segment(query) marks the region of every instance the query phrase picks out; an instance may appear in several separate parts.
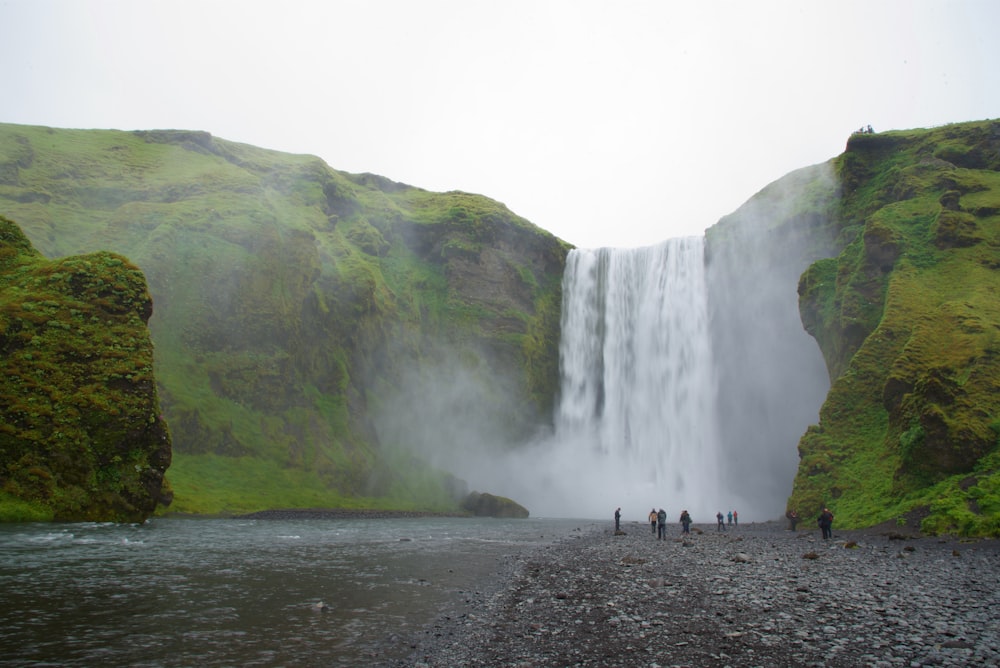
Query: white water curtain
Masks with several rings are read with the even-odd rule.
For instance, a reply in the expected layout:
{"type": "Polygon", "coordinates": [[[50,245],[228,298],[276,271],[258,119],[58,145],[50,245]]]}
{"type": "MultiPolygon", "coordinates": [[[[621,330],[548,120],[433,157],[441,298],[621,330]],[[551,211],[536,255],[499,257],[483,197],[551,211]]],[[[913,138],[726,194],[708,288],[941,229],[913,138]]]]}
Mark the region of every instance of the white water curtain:
{"type": "Polygon", "coordinates": [[[560,351],[561,395],[556,417],[556,437],[563,455],[574,458],[564,466],[587,488],[576,495],[579,503],[584,495],[614,506],[628,504],[632,509],[667,506],[672,518],[684,507],[696,514],[696,521],[708,521],[731,500],[721,494],[713,367],[706,297],[703,238],[675,238],[657,246],[634,249],[573,250],[568,257],[563,286],[564,302],[560,351]]]}

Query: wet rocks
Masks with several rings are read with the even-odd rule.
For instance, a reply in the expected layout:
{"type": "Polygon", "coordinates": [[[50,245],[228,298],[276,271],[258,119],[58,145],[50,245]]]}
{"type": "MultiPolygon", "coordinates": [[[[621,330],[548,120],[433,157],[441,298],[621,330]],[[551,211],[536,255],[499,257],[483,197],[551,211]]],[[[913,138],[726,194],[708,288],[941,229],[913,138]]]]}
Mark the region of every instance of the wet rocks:
{"type": "Polygon", "coordinates": [[[823,541],[817,532],[789,532],[769,524],[748,526],[722,533],[710,531],[660,542],[643,531],[617,536],[609,529],[596,529],[523,557],[509,584],[475,613],[456,620],[448,631],[419,646],[407,665],[440,666],[955,666],[1000,664],[1000,636],[993,612],[1000,602],[996,584],[1000,553],[996,540],[959,545],[933,538],[909,539],[903,546],[881,534],[839,531],[833,540],[823,541]]]}

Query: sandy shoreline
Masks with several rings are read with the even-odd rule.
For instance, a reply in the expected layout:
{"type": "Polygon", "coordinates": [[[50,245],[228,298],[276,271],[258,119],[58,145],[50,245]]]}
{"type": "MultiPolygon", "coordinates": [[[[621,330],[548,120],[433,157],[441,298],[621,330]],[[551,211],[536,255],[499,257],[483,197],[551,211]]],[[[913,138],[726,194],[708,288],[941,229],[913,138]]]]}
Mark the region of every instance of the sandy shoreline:
{"type": "Polygon", "coordinates": [[[674,525],[667,541],[657,541],[644,523],[628,523],[624,535],[614,535],[610,525],[590,525],[567,539],[512,558],[507,572],[443,615],[412,642],[412,655],[392,666],[797,666],[941,666],[1000,665],[1000,634],[996,610],[1000,609],[996,580],[1000,565],[999,542],[910,537],[879,531],[835,531],[833,540],[822,541],[818,530],[791,532],[774,523],[742,526],[720,533],[714,525],[697,525],[690,536],[681,536],[674,525]]]}

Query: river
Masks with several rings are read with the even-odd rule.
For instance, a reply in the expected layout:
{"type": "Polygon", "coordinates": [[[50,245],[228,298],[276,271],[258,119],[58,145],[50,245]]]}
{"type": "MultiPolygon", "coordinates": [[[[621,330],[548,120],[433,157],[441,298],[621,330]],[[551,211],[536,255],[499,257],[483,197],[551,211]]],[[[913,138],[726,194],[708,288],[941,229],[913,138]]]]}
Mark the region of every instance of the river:
{"type": "Polygon", "coordinates": [[[482,587],[498,580],[525,551],[568,537],[592,521],[557,519],[512,520],[460,518],[322,519],[278,520],[157,518],[140,525],[93,523],[0,525],[0,666],[256,666],[371,665],[405,658],[436,617],[466,599],[483,596],[482,587]]]}

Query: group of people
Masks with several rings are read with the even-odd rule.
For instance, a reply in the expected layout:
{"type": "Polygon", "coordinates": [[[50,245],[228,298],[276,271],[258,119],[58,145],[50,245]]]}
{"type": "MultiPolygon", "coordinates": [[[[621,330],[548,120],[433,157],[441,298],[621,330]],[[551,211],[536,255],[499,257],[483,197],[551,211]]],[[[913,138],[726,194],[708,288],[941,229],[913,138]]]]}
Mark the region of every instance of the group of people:
{"type": "MultiPolygon", "coordinates": [[[[657,536],[657,540],[666,540],[666,524],[667,516],[665,510],[652,508],[648,516],[652,534],[657,536]]],[[[825,506],[817,519],[818,524],[822,532],[823,539],[832,539],[832,525],[835,515],[825,506]]],[[[738,512],[733,510],[724,515],[721,511],[717,512],[716,518],[718,531],[725,531],[729,527],[738,526],[738,512]]],[[[682,526],[682,534],[689,534],[692,521],[689,511],[685,509],[681,512],[679,520],[682,526]]],[[[791,530],[795,531],[799,518],[796,510],[788,509],[785,516],[789,521],[791,530]]],[[[615,533],[621,533],[621,509],[619,506],[614,512],[615,533]]]]}
{"type": "Polygon", "coordinates": [[[717,529],[720,531],[725,531],[727,526],[726,521],[728,518],[728,526],[738,526],[738,511],[729,511],[725,517],[721,511],[719,511],[716,516],[717,522],[717,529]]]}
{"type": "MultiPolygon", "coordinates": [[[[655,507],[650,510],[648,518],[651,528],[651,533],[657,537],[657,540],[666,540],[666,527],[667,515],[665,510],[661,508],[658,511],[655,507]]],[[[682,534],[690,534],[690,528],[693,521],[688,510],[683,509],[679,517],[679,521],[682,527],[682,534]]],[[[621,509],[619,506],[614,513],[615,525],[615,532],[620,534],[621,509]]],[[[738,514],[735,510],[728,513],[728,520],[730,525],[738,525],[738,514]]],[[[719,523],[719,527],[723,526],[723,517],[721,511],[717,516],[719,523]]]]}
{"type": "MultiPolygon", "coordinates": [[[[667,515],[665,510],[661,508],[659,510],[652,508],[648,516],[652,533],[657,536],[657,540],[666,540],[666,527],[667,515]]],[[[683,510],[680,516],[680,521],[682,525],[682,533],[689,533],[690,525],[692,521],[690,515],[687,510],[683,510]]]]}

